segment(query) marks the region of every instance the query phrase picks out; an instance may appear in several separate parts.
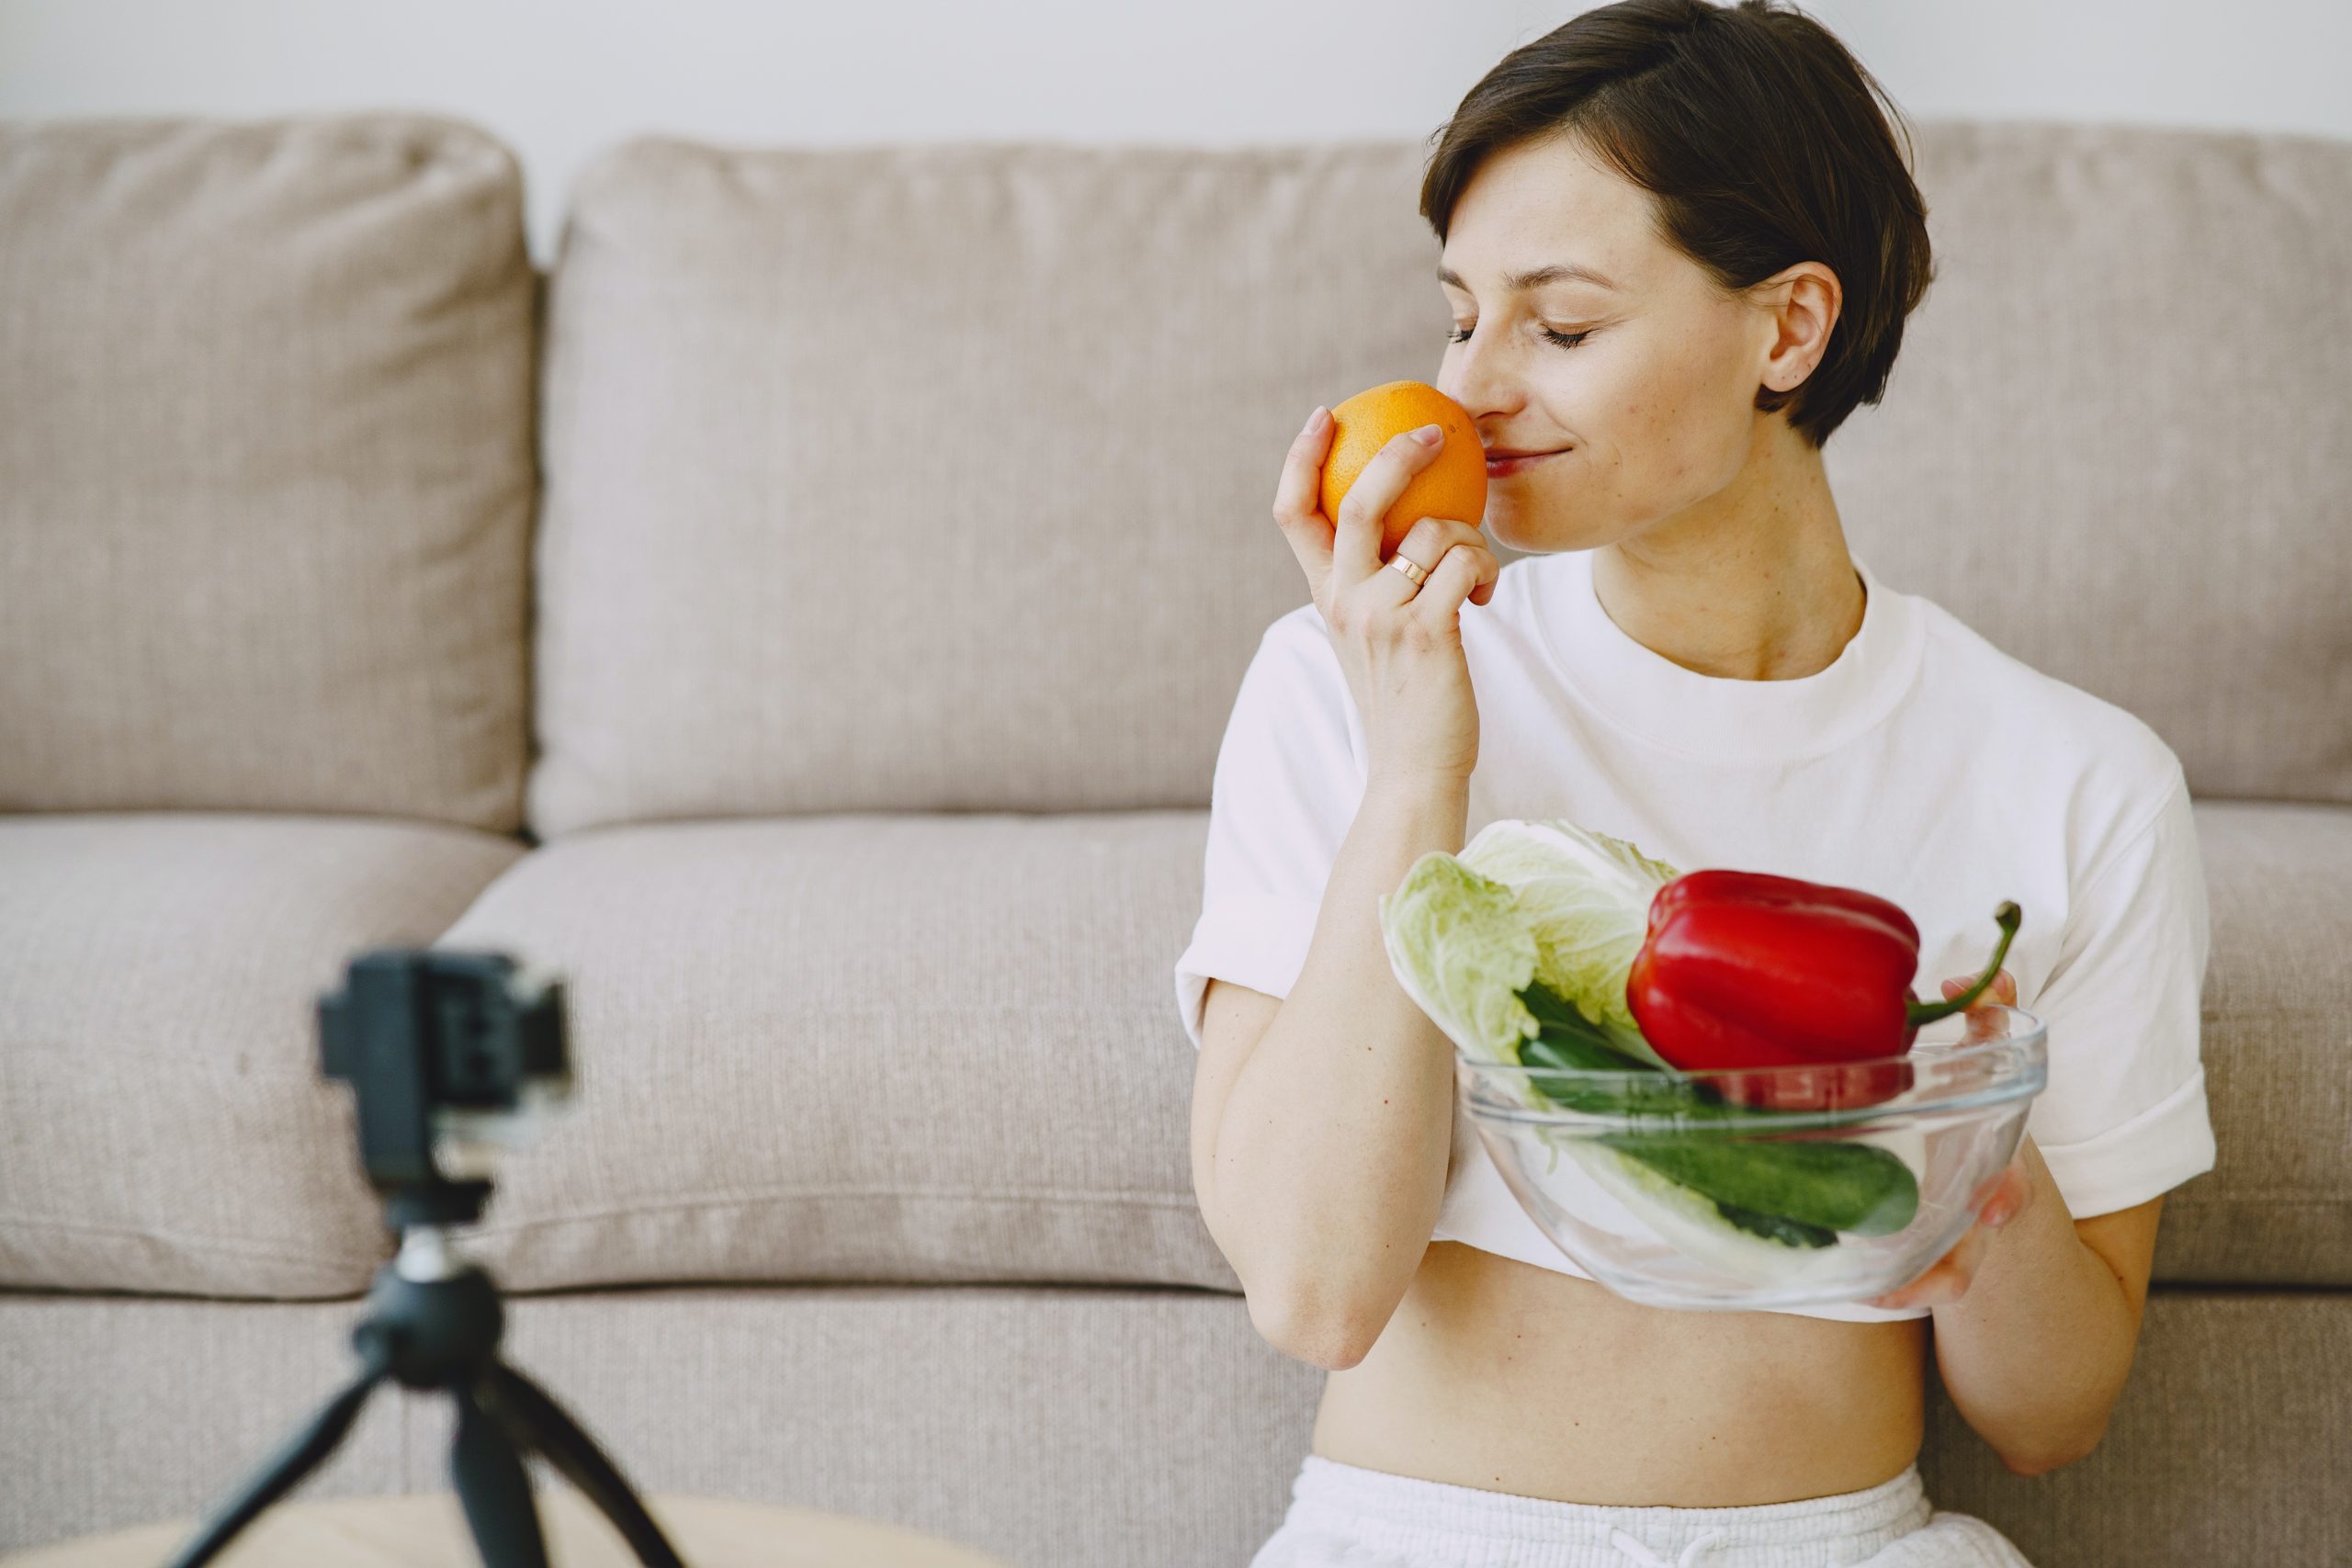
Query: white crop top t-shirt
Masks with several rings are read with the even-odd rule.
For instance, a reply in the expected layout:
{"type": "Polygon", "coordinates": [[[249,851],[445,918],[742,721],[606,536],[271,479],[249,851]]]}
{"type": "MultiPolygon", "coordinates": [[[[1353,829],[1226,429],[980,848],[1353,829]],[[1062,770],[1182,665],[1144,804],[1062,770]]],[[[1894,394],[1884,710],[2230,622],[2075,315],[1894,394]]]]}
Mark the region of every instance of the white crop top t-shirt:
{"type": "MultiPolygon", "coordinates": [[[[1981,972],[1998,937],[1992,911],[2014,897],[2023,919],[2003,964],[2048,1031],[2048,1078],[2025,1123],[2076,1219],[2135,1205],[2212,1168],[2216,1156],[2199,1052],[2200,997],[2209,948],[2207,892],[2184,774],[2177,756],[2145,722],[2004,653],[1930,600],[1885,586],[1857,558],[1866,594],[1861,627],[1829,667],[1802,679],[1760,682],[1703,676],[1653,652],[1615,625],[1594,594],[1589,550],[1522,557],[1503,567],[1490,604],[1462,606],[1462,639],[1480,715],[1479,759],[1469,782],[1465,840],[1493,819],[1565,818],[1686,871],[1725,866],[1860,888],[1893,900],[1915,919],[1923,939],[1915,988],[1923,1000],[1941,1000],[1940,979],[1981,972]]],[[[1243,677],[1215,768],[1201,916],[1174,971],[1177,1007],[1196,1050],[1208,976],[1285,997],[1303,965],[1330,869],[1367,784],[1365,735],[1320,613],[1310,602],[1272,623],[1243,677]]],[[[1588,1279],[1519,1207],[1456,1098],[1453,1167],[1432,1236],[1588,1279]]],[[[1927,1306],[1893,1311],[1854,1303],[1770,1309],[1854,1322],[1928,1316],[1927,1306]]]]}

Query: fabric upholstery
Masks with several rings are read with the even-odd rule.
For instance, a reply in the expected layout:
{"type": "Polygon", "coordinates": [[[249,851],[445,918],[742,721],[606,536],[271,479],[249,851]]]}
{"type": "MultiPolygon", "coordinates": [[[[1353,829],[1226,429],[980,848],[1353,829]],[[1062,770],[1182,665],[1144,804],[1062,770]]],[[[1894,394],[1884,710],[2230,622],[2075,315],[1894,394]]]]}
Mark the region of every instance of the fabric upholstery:
{"type": "MultiPolygon", "coordinates": [[[[742,151],[646,138],[584,172],[551,286],[537,708],[545,751],[532,777],[530,822],[545,837],[612,821],[842,810],[1057,810],[1202,805],[1230,695],[1265,624],[1306,597],[1297,564],[1267,513],[1283,452],[1307,410],[1387,378],[1436,376],[1445,322],[1433,239],[1413,213],[1420,152],[1410,144],[1223,152],[967,146],[847,152],[742,151]]],[[[2144,717],[2181,756],[2196,795],[2352,802],[2352,404],[2339,394],[2352,324],[2352,145],[2311,138],[2137,128],[1922,122],[1917,165],[1940,262],[1881,405],[1859,409],[1824,450],[1849,538],[1891,583],[1931,595],[2008,652],[2144,717]],[[2211,302],[2199,332],[2150,331],[2188,297],[2211,302]]]]}
{"type": "Polygon", "coordinates": [[[482,1256],[520,1289],[678,1280],[1050,1280],[1238,1287],[1200,1217],[1182,1150],[1193,1065],[1152,979],[1189,920],[1202,840],[1196,813],[1133,813],[1039,818],[881,816],[596,829],[537,849],[458,920],[443,944],[512,952],[566,975],[576,1107],[526,1154],[506,1161],[484,1222],[482,1256]]]}
{"type": "MultiPolygon", "coordinates": [[[[1193,1059],[1165,1001],[1165,969],[1197,914],[1204,818],[1178,812],[1047,816],[873,816],[601,829],[542,846],[486,893],[443,939],[449,945],[505,950],[566,974],[579,1095],[574,1110],[526,1154],[506,1161],[486,1220],[485,1256],[521,1289],[690,1280],[1046,1280],[1238,1288],[1196,1212],[1185,1118],[1193,1059]]],[[[2220,1163],[2168,1195],[2154,1273],[2165,1280],[2352,1286],[2352,1082],[2341,1069],[2352,1002],[2352,807],[2199,802],[2214,923],[2203,1048],[2220,1163]]]]}
{"type": "Polygon", "coordinates": [[[212,808],[382,814],[511,831],[519,825],[527,749],[526,558],[533,497],[533,276],[523,244],[519,171],[510,152],[476,130],[431,117],[363,116],[274,121],[114,120],[0,124],[0,811],[212,808]]]}
{"type": "Polygon", "coordinates": [[[352,1089],[321,1076],[315,999],[341,986],[347,959],[364,947],[425,945],[522,852],[514,841],[464,829],[289,814],[0,814],[0,1284],[253,1296],[333,1296],[361,1289],[391,1248],[381,1203],[366,1180],[352,1122],[352,1089]]]}
{"type": "Polygon", "coordinates": [[[1209,762],[1247,641],[1301,594],[1268,508],[1283,451],[1312,406],[1431,366],[1446,322],[1409,154],[1389,147],[1235,153],[1057,147],[739,152],[651,138],[628,143],[581,174],[549,294],[538,716],[529,820],[540,836],[648,818],[860,810],[1073,810],[1205,804],[1209,762]]]}
{"type": "MultiPolygon", "coordinates": [[[[639,1488],[820,1507],[931,1531],[1036,1568],[1236,1568],[1273,1529],[1309,1438],[1323,1373],[1265,1345],[1239,1297],[1214,1292],[1066,1288],[844,1286],[597,1292],[510,1298],[505,1355],[582,1421],[639,1488]]],[[[2085,1461],[2030,1480],[2011,1474],[1954,1411],[1928,1358],[1928,1425],[1918,1463],[1931,1500],[1990,1521],[2045,1568],[2256,1568],[2352,1560],[2352,1513],[2339,1507],[2352,1391],[2316,1370],[2352,1364],[2352,1294],[2156,1290],[2149,1299],[2139,1355],[2105,1439],[2085,1461]]],[[[0,1551],[203,1509],[356,1371],[346,1339],[365,1303],[245,1303],[0,1294],[0,1551]]],[[[446,1399],[379,1393],[307,1496],[447,1489],[450,1420],[446,1399]]]]}
{"type": "Polygon", "coordinates": [[[2173,1190],[2164,1213],[2154,1265],[2156,1277],[2179,1282],[2352,1285],[2352,808],[2310,805],[2209,801],[2196,803],[2199,845],[2206,863],[2214,942],[2205,986],[2203,1053],[2217,1147],[2215,1169],[2173,1190]]]}

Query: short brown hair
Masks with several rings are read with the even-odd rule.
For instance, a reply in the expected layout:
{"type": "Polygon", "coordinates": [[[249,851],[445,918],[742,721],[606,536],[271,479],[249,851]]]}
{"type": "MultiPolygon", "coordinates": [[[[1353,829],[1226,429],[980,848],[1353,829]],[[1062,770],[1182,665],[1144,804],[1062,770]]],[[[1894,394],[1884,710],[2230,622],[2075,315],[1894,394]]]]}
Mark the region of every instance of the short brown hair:
{"type": "Polygon", "coordinates": [[[1910,175],[1908,129],[1900,156],[1874,93],[1901,123],[1900,111],[1838,39],[1813,17],[1766,0],[1721,6],[1703,0],[1623,0],[1586,12],[1505,56],[1466,94],[1451,120],[1438,130],[1421,189],[1420,210],[1443,243],[1456,203],[1478,166],[1495,152],[1541,137],[1572,136],[1653,197],[1664,237],[1727,291],[1738,292],[1800,261],[1818,261],[1838,276],[1843,300],[1824,356],[1805,381],[1786,392],[1760,387],[1754,407],[1767,413],[1788,408],[1790,423],[1817,450],[1857,403],[1878,403],[1901,342],[1905,321],[1934,277],[1924,202],[1910,175]]]}

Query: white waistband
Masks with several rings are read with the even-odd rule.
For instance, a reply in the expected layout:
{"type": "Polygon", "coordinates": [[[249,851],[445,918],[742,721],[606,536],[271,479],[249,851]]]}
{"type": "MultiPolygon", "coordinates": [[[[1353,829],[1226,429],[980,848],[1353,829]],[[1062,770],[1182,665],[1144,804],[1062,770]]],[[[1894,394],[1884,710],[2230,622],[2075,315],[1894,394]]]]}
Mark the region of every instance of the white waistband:
{"type": "Polygon", "coordinates": [[[1933,1511],[1916,1464],[1879,1485],[1859,1491],[1774,1504],[1707,1507],[1590,1505],[1490,1491],[1367,1469],[1309,1453],[1294,1483],[1290,1518],[1305,1528],[1343,1529],[1416,1561],[1478,1562],[1480,1550],[1500,1544],[1555,1546],[1564,1550],[1543,1558],[1553,1568],[1702,1568],[1736,1548],[1798,1548],[1786,1560],[1817,1564],[1857,1562],[1928,1524],[1933,1511]]]}

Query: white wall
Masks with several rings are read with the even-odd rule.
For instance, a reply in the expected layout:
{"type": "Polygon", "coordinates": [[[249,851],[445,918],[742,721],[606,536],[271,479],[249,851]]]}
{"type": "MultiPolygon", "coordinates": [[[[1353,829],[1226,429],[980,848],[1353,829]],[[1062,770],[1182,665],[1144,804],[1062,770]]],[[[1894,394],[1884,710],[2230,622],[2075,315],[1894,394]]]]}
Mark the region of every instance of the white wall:
{"type": "MultiPolygon", "coordinates": [[[[515,147],[526,164],[534,252],[550,257],[568,183],[582,161],[626,134],[651,129],[741,143],[834,143],[974,138],[1196,143],[1426,135],[1501,53],[1589,6],[1571,0],[0,0],[0,117],[203,113],[239,117],[378,107],[427,107],[480,121],[515,147]]],[[[1911,117],[1970,114],[2211,125],[2352,136],[2352,3],[2320,0],[1822,0],[1801,6],[1839,35],[1911,117]]]]}

